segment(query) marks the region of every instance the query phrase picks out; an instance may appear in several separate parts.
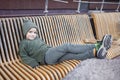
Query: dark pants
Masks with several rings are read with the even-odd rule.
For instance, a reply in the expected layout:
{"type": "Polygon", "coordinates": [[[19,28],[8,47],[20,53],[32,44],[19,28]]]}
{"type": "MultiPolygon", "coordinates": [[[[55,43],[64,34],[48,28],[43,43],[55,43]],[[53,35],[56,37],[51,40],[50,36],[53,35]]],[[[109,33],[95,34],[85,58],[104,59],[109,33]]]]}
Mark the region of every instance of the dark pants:
{"type": "Polygon", "coordinates": [[[62,61],[67,60],[74,59],[79,60],[83,60],[89,58],[93,58],[94,57],[93,50],[95,47],[95,45],[93,44],[77,45],[73,44],[63,44],[63,45],[56,47],[51,48],[47,51],[45,56],[45,60],[47,64],[55,64],[62,61]]]}

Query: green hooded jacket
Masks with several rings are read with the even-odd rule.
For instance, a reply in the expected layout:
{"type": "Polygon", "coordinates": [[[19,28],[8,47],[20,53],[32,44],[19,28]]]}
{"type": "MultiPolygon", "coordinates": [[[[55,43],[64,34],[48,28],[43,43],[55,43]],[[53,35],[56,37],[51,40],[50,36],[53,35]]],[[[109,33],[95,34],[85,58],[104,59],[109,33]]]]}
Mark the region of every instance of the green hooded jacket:
{"type": "MultiPolygon", "coordinates": [[[[40,64],[38,63],[43,64],[44,64],[44,60],[45,54],[50,47],[51,46],[49,46],[43,42],[40,38],[36,37],[38,38],[36,38],[33,40],[29,40],[25,39],[20,42],[19,50],[19,54],[23,62],[23,63],[27,64],[32,67],[38,66],[40,64]]],[[[37,26],[33,23],[31,21],[27,20],[28,21],[24,21],[23,26],[23,31],[24,37],[28,31],[32,28],[35,27],[33,28],[37,28],[37,26]]]]}

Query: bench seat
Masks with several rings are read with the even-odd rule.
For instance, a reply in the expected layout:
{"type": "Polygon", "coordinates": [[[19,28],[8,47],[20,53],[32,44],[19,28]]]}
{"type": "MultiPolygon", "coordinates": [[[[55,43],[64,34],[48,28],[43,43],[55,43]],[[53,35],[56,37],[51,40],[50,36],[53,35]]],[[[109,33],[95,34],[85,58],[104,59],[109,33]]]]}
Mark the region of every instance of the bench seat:
{"type": "Polygon", "coordinates": [[[80,60],[72,60],[64,61],[58,64],[52,65],[41,65],[35,69],[34,69],[27,65],[22,63],[21,59],[17,53],[18,53],[18,48],[20,40],[24,39],[23,38],[22,27],[23,21],[24,19],[28,19],[34,22],[38,27],[38,33],[40,38],[45,41],[49,45],[54,47],[60,45],[64,43],[69,43],[78,44],[83,43],[84,45],[84,40],[86,39],[94,41],[96,41],[94,37],[92,29],[88,15],[55,15],[53,16],[33,16],[19,17],[1,18],[0,19],[0,28],[1,32],[0,45],[1,49],[0,60],[0,80],[60,80],[64,77],[80,63],[80,60]]]}
{"type": "Polygon", "coordinates": [[[120,55],[120,12],[114,12],[110,13],[92,13],[91,15],[93,19],[95,28],[96,36],[97,40],[101,40],[104,35],[107,34],[111,34],[113,38],[112,48],[110,48],[108,52],[107,57],[110,59],[114,58],[120,55]]]}

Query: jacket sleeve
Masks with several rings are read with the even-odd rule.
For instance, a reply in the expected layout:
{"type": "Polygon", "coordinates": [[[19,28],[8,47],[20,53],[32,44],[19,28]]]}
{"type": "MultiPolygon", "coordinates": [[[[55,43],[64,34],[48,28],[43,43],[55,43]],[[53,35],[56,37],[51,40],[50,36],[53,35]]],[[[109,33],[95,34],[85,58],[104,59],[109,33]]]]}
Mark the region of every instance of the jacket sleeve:
{"type": "Polygon", "coordinates": [[[27,64],[32,67],[34,68],[35,67],[39,65],[39,64],[35,59],[30,57],[27,52],[26,53],[25,47],[22,43],[19,47],[19,54],[23,62],[23,63],[27,64]]]}

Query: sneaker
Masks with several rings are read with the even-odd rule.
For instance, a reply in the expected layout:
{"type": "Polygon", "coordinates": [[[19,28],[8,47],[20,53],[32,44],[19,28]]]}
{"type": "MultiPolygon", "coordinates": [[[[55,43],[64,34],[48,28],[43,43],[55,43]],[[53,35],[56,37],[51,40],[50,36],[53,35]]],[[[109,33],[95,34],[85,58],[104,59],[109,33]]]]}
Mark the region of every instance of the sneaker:
{"type": "Polygon", "coordinates": [[[111,46],[112,42],[112,36],[108,34],[107,34],[103,37],[102,41],[102,45],[100,46],[104,46],[107,51],[111,46]]]}
{"type": "Polygon", "coordinates": [[[102,59],[106,58],[107,52],[104,46],[101,46],[97,52],[97,57],[101,59],[102,59]]]}

